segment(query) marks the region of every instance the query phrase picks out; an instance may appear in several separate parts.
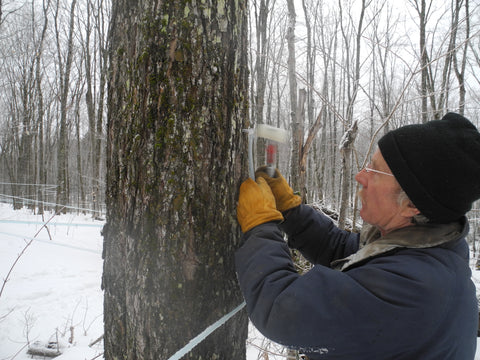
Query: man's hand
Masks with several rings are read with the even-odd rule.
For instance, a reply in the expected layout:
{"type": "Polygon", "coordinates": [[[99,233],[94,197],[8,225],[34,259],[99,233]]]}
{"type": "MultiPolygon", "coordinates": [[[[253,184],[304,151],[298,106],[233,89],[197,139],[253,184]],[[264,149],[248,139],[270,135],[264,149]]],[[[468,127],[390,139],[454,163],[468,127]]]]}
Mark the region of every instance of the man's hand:
{"type": "Polygon", "coordinates": [[[273,194],[275,198],[276,203],[276,207],[280,212],[284,212],[295,207],[299,206],[302,202],[301,197],[294,194],[293,189],[289,185],[277,168],[276,168],[274,177],[269,177],[266,171],[266,166],[257,169],[255,173],[256,178],[264,178],[270,187],[273,194]]]}
{"type": "Polygon", "coordinates": [[[272,221],[282,221],[284,216],[276,209],[275,202],[275,198],[265,179],[259,177],[256,182],[251,179],[248,179],[241,184],[239,198],[237,208],[237,218],[244,233],[258,225],[272,221]]]}

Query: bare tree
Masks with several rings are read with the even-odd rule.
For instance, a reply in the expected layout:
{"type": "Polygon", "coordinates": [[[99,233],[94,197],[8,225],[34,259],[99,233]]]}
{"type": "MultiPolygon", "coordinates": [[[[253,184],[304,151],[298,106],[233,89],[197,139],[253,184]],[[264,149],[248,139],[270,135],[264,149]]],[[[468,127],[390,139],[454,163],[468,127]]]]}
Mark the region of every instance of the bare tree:
{"type": "Polygon", "coordinates": [[[296,64],[295,41],[295,37],[296,15],[294,1],[292,0],[287,0],[288,12],[287,42],[288,46],[288,78],[289,88],[290,110],[291,125],[292,133],[292,144],[291,167],[291,183],[293,188],[297,190],[301,190],[300,177],[300,173],[299,162],[302,144],[303,144],[303,123],[302,114],[297,112],[297,71],[296,64]]]}
{"type": "Polygon", "coordinates": [[[260,124],[264,122],[264,115],[265,93],[267,77],[267,73],[269,54],[269,45],[267,41],[267,31],[270,11],[269,0],[260,0],[259,2],[253,1],[256,25],[256,40],[255,61],[255,66],[254,70],[256,87],[254,99],[255,110],[252,114],[252,119],[255,123],[260,124]]]}
{"type": "Polygon", "coordinates": [[[85,37],[82,42],[85,59],[84,63],[85,67],[86,90],[85,97],[88,119],[89,161],[90,175],[90,192],[91,203],[94,210],[99,210],[98,204],[103,201],[103,176],[101,176],[102,161],[104,153],[102,144],[103,134],[104,103],[106,94],[106,79],[108,67],[107,62],[108,53],[107,48],[106,19],[108,19],[108,4],[103,0],[89,0],[86,4],[86,17],[84,21],[85,37]]]}
{"type": "MultiPolygon", "coordinates": [[[[371,1],[362,0],[361,4],[360,13],[358,20],[358,24],[355,29],[355,43],[353,61],[354,64],[351,79],[349,73],[346,74],[347,82],[347,101],[345,125],[348,127],[340,144],[341,155],[342,159],[341,166],[341,176],[342,182],[340,206],[338,223],[340,228],[344,228],[348,209],[350,208],[351,189],[352,175],[353,171],[352,166],[352,153],[356,137],[358,130],[358,126],[357,122],[353,120],[353,113],[356,100],[360,87],[361,40],[364,32],[364,20],[366,8],[370,5],[371,1]]],[[[350,67],[350,49],[347,31],[341,21],[341,28],[345,46],[347,60],[346,65],[348,70],[350,67]]],[[[341,0],[339,0],[339,6],[342,10],[341,0]]]]}
{"type": "MultiPolygon", "coordinates": [[[[252,85],[253,92],[251,97],[252,103],[252,113],[251,122],[256,125],[266,123],[265,114],[265,102],[268,74],[271,62],[270,58],[272,45],[269,40],[271,19],[272,19],[272,10],[276,1],[264,0],[254,1],[253,4],[255,24],[255,51],[252,52],[255,60],[252,77],[252,85]],[[253,89],[254,84],[256,89],[253,89]]],[[[265,141],[261,138],[257,138],[257,160],[259,164],[265,164],[265,141]]]]}
{"type": "Polygon", "coordinates": [[[69,23],[67,35],[67,42],[66,55],[62,54],[63,48],[60,39],[62,30],[59,23],[60,0],[57,0],[55,10],[55,30],[57,49],[58,70],[60,94],[60,118],[57,157],[57,210],[60,205],[66,205],[68,202],[68,133],[67,114],[69,102],[70,82],[70,78],[73,60],[73,44],[75,17],[76,0],[71,1],[69,23]]]}
{"type": "Polygon", "coordinates": [[[428,60],[426,32],[426,25],[432,3],[432,0],[427,8],[426,0],[409,0],[412,4],[416,11],[419,17],[419,43],[420,49],[421,77],[421,114],[422,122],[425,123],[428,119],[428,90],[427,86],[428,78],[428,60]]]}
{"type": "MultiPolygon", "coordinates": [[[[35,53],[36,54],[35,61],[35,74],[36,94],[38,103],[37,108],[37,149],[37,179],[38,184],[46,184],[47,182],[46,175],[44,131],[44,121],[45,113],[43,92],[42,85],[43,78],[42,69],[42,59],[45,39],[48,26],[48,11],[50,7],[50,0],[45,0],[42,5],[44,22],[39,41],[35,53]]],[[[43,214],[44,210],[44,195],[43,190],[40,186],[37,191],[38,209],[38,214],[43,214]]]]}
{"type": "MultiPolygon", "coordinates": [[[[459,86],[459,113],[465,115],[466,88],[465,83],[465,76],[467,59],[467,55],[469,47],[470,37],[470,11],[469,0],[464,0],[465,40],[462,47],[462,54],[459,62],[459,50],[455,51],[453,55],[454,69],[459,86]]],[[[463,0],[455,0],[454,22],[458,28],[459,25],[459,16],[463,0]]],[[[456,48],[457,31],[455,31],[455,36],[452,34],[454,45],[451,47],[456,48]]]]}

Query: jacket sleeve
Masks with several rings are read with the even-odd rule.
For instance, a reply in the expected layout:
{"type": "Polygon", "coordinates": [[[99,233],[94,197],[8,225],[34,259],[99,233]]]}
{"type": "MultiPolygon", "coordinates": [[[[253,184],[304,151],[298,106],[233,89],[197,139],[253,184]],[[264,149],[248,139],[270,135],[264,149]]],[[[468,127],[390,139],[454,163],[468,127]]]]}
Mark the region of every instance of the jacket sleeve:
{"type": "Polygon", "coordinates": [[[359,235],[338,229],[329,217],[307,205],[301,205],[291,211],[285,221],[280,227],[288,235],[288,245],[292,248],[299,250],[306,259],[314,264],[320,264],[328,267],[332,261],[344,258],[357,251],[359,246],[359,235]]]}
{"type": "Polygon", "coordinates": [[[274,341],[310,354],[329,353],[333,358],[370,359],[373,346],[380,354],[384,352],[405,351],[405,346],[409,346],[432,334],[417,324],[430,324],[427,329],[438,324],[446,305],[451,300],[443,295],[450,294],[446,273],[438,273],[423,265],[407,267],[408,274],[398,275],[398,267],[404,267],[406,258],[398,255],[371,260],[368,265],[341,272],[319,265],[314,266],[309,272],[301,276],[296,272],[282,233],[276,224],[268,223],[257,226],[245,234],[245,244],[235,253],[235,258],[238,280],[246,301],[248,314],[255,327],[265,336],[274,341]],[[429,274],[427,282],[417,278],[417,273],[429,274]],[[430,304],[426,310],[424,303],[430,304]]]}

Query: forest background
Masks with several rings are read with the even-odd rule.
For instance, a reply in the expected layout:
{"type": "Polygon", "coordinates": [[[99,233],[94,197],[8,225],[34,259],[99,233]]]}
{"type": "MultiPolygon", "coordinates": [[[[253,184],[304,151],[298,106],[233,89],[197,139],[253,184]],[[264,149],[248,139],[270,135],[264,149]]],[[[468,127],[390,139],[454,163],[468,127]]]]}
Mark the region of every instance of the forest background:
{"type": "MultiPolygon", "coordinates": [[[[340,222],[356,217],[356,190],[352,180],[371,152],[375,136],[398,126],[439,118],[448,111],[458,111],[478,125],[480,74],[480,14],[478,1],[456,0],[444,3],[422,0],[412,0],[399,4],[393,1],[290,1],[262,0],[250,2],[250,121],[252,125],[264,123],[290,130],[292,137],[290,146],[280,150],[279,167],[309,202],[319,202],[340,211],[340,222]],[[358,125],[358,136],[349,143],[342,143],[342,136],[358,125]]],[[[0,190],[3,197],[13,201],[16,207],[32,206],[42,213],[44,206],[55,207],[61,204],[73,209],[103,214],[105,187],[105,118],[106,79],[108,68],[108,31],[110,3],[102,0],[83,1],[44,0],[28,2],[3,2],[1,6],[0,39],[1,43],[0,190]]],[[[258,141],[258,164],[263,164],[263,143],[258,141]]],[[[476,207],[471,219],[476,229],[476,207]]]]}
{"type": "MultiPolygon", "coordinates": [[[[399,126],[440,118],[447,111],[461,112],[478,126],[480,102],[480,13],[478,0],[453,0],[441,3],[427,0],[391,1],[361,0],[317,1],[309,0],[254,0],[249,2],[250,17],[249,90],[249,113],[251,126],[264,123],[290,130],[290,146],[280,147],[279,168],[309,203],[316,202],[337,210],[342,228],[347,219],[357,220],[356,188],[352,179],[371,153],[376,136],[399,126]],[[355,136],[345,141],[344,135],[351,135],[355,136]]],[[[26,205],[41,213],[45,207],[58,209],[58,204],[68,206],[63,210],[90,211],[102,217],[105,212],[105,142],[108,57],[108,30],[111,5],[108,0],[53,0],[15,1],[3,0],[0,5],[0,195],[19,208],[26,205]]],[[[471,213],[473,240],[478,227],[478,206],[471,213]]],[[[264,163],[263,143],[258,141],[257,166],[264,163]]]]}

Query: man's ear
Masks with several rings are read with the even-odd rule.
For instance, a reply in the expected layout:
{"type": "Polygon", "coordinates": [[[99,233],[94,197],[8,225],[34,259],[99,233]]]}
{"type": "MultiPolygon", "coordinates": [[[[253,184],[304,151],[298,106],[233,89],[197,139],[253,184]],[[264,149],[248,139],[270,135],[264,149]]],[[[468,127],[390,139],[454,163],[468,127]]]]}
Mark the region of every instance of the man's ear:
{"type": "Polygon", "coordinates": [[[421,213],[411,201],[409,201],[405,207],[402,212],[402,215],[409,218],[416,216],[414,215],[418,215],[421,213]]]}

